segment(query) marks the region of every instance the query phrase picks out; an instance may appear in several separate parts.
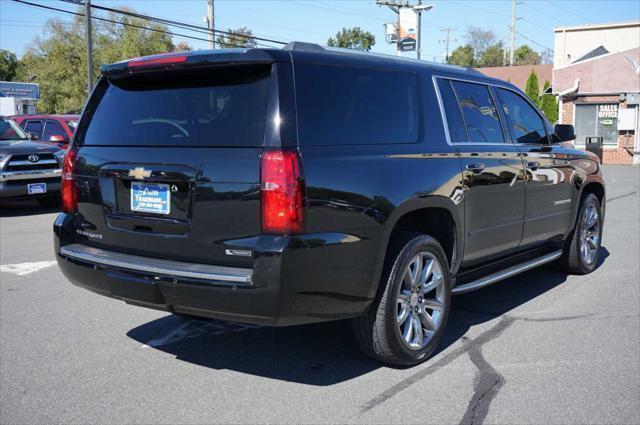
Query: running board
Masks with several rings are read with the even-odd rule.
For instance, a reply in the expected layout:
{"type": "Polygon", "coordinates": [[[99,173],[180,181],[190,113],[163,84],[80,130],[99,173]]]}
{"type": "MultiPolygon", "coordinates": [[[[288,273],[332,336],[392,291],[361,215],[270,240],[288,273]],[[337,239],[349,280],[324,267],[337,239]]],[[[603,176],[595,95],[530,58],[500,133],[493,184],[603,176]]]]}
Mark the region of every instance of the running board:
{"type": "Polygon", "coordinates": [[[460,294],[475,290],[508,278],[544,264],[554,261],[562,255],[562,250],[558,250],[545,255],[516,265],[500,271],[493,273],[469,283],[454,287],[452,290],[452,294],[460,294]]]}

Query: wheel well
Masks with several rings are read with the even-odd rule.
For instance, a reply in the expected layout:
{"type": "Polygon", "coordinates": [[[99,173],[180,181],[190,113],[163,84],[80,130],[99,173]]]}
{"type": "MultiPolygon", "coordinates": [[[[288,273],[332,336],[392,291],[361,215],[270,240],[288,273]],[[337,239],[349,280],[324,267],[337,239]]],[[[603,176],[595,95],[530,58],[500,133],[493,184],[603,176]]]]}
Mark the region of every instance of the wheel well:
{"type": "Polygon", "coordinates": [[[583,194],[587,193],[591,193],[595,195],[598,199],[601,205],[603,204],[604,198],[604,190],[603,186],[599,183],[595,182],[592,182],[587,184],[584,188],[582,192],[583,194]]]}
{"type": "Polygon", "coordinates": [[[401,217],[395,225],[390,238],[390,244],[399,234],[407,232],[416,232],[430,235],[438,241],[444,250],[450,265],[451,266],[455,257],[456,233],[456,226],[451,214],[447,209],[434,207],[416,210],[408,213],[401,217]]]}

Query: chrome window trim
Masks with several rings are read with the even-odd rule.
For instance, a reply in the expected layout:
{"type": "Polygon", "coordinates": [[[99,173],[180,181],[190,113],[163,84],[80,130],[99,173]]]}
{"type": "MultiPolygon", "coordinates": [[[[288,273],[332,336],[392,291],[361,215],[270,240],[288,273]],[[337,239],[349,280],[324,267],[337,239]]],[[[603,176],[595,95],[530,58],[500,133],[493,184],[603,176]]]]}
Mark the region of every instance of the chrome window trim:
{"type": "MultiPolygon", "coordinates": [[[[540,117],[540,114],[537,108],[528,97],[522,95],[518,90],[501,83],[491,83],[479,80],[475,80],[434,73],[432,76],[432,81],[438,102],[445,133],[447,144],[451,146],[549,146],[544,144],[532,144],[518,143],[511,140],[506,140],[502,143],[463,142],[452,142],[451,139],[446,114],[437,82],[438,78],[452,81],[459,81],[487,86],[492,95],[491,87],[506,89],[524,98],[534,109],[540,117]]],[[[500,120],[501,126],[504,128],[501,118],[500,120]]],[[[511,139],[510,132],[508,130],[509,139],[511,139]]],[[[500,106],[496,102],[496,107],[500,106]]],[[[546,119],[541,116],[543,121],[546,119]]],[[[547,137],[551,136],[547,133],[547,137]]]]}
{"type": "Polygon", "coordinates": [[[177,278],[197,279],[206,280],[223,284],[237,284],[252,285],[253,269],[236,267],[218,266],[206,264],[185,262],[140,256],[105,250],[81,244],[72,244],[60,247],[60,255],[64,258],[81,261],[94,265],[110,266],[136,273],[143,272],[177,278]]]}

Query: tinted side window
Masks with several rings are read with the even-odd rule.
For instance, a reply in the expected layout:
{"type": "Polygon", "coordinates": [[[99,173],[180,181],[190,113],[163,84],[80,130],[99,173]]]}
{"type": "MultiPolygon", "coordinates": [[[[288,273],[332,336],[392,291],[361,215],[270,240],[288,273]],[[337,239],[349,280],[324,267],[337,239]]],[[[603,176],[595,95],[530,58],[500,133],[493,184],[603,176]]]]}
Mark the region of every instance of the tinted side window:
{"type": "Polygon", "coordinates": [[[33,134],[40,140],[42,139],[42,135],[44,124],[43,122],[38,120],[39,121],[27,121],[24,127],[25,131],[28,133],[33,134]]]}
{"type": "Polygon", "coordinates": [[[296,98],[298,114],[300,145],[338,145],[363,144],[414,143],[418,137],[418,87],[417,78],[414,74],[401,72],[390,72],[377,70],[335,66],[323,66],[308,64],[298,64],[295,69],[296,75],[296,98]]]}
{"type": "Polygon", "coordinates": [[[469,138],[472,143],[504,143],[504,137],[497,110],[489,90],[487,86],[479,84],[456,81],[452,81],[453,86],[462,111],[469,138]]]}
{"type": "Polygon", "coordinates": [[[44,141],[48,141],[52,135],[58,135],[63,136],[66,140],[67,136],[62,126],[58,122],[54,121],[47,120],[42,139],[44,141]]]}
{"type": "Polygon", "coordinates": [[[547,143],[547,139],[544,122],[543,120],[533,107],[524,99],[520,95],[508,90],[498,88],[497,92],[505,114],[509,122],[509,125],[512,136],[518,143],[547,143]]]}
{"type": "Polygon", "coordinates": [[[445,112],[450,136],[452,143],[468,142],[468,138],[464,124],[461,111],[457,102],[455,94],[452,88],[450,80],[444,79],[438,79],[438,86],[445,112]]]}

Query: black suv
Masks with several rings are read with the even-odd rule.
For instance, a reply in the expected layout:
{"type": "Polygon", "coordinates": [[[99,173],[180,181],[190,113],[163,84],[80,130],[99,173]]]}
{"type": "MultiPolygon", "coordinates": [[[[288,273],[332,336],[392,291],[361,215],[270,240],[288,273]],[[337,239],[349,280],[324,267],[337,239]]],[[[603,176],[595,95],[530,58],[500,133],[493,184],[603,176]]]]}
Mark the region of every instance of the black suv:
{"type": "Polygon", "coordinates": [[[283,49],[203,51],[147,57],[101,67],[102,76],[85,109],[63,166],[63,212],[54,223],[55,249],[61,270],[76,285],[132,304],[191,315],[278,326],[352,318],[358,342],[369,356],[393,364],[414,364],[427,359],[441,339],[451,306],[450,295],[470,291],[555,260],[570,273],[585,274],[597,266],[604,214],[605,189],[597,157],[572,147],[573,127],[551,125],[521,91],[510,84],[464,68],[369,54],[330,50],[314,45],[294,42],[283,49]]]}

